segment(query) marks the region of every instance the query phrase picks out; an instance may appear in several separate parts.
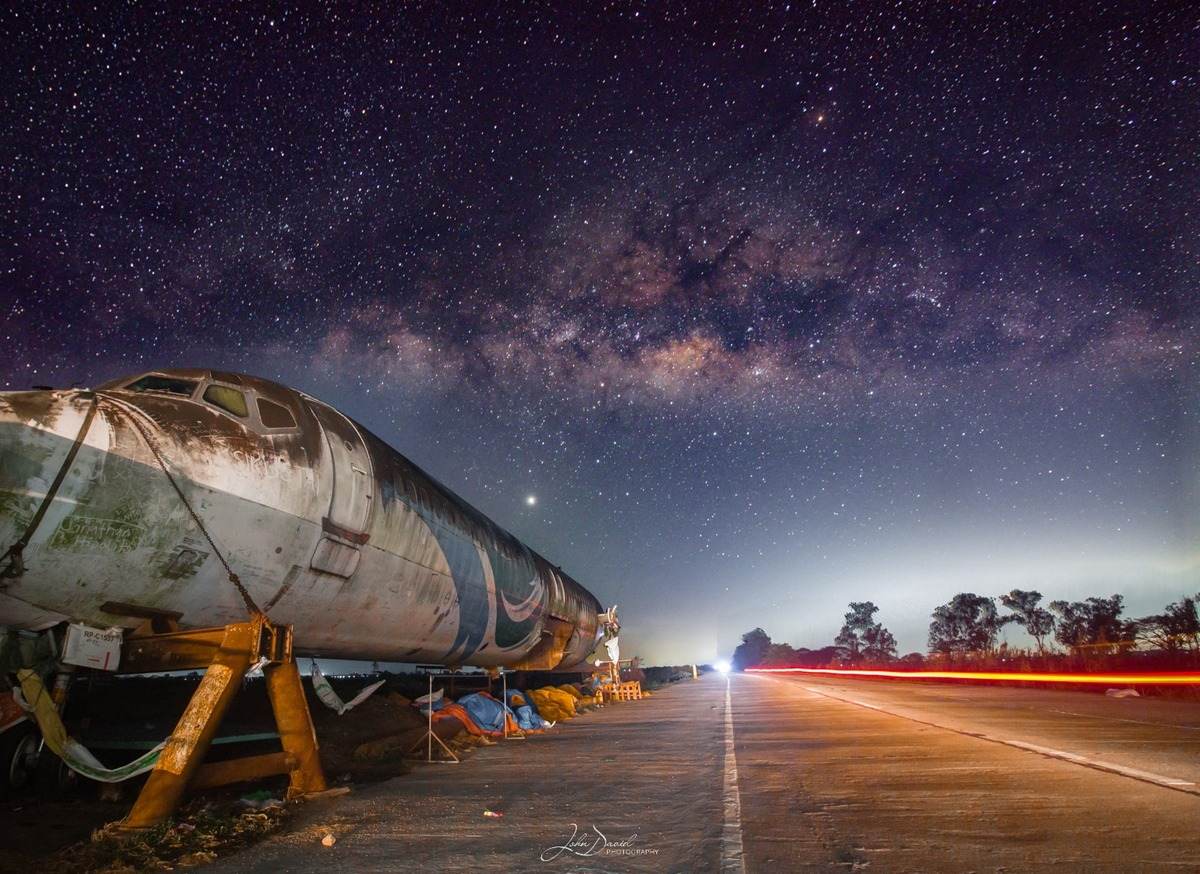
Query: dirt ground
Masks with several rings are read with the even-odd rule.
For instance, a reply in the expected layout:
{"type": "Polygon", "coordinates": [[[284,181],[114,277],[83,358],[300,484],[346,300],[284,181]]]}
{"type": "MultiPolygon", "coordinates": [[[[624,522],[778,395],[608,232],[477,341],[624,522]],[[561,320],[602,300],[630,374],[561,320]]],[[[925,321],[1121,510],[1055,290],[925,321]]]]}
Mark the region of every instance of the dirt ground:
{"type": "Polygon", "coordinates": [[[0,831],[0,870],[6,874],[35,870],[50,854],[79,841],[87,840],[93,831],[127,814],[129,804],[120,802],[100,802],[92,798],[78,798],[65,801],[51,801],[29,798],[0,801],[0,819],[5,825],[0,831]]]}
{"type": "MultiPolygon", "coordinates": [[[[45,787],[0,801],[0,872],[27,872],[31,866],[49,863],[57,869],[86,870],[91,863],[121,871],[119,856],[104,840],[101,846],[89,846],[92,834],[126,815],[144,780],[136,780],[103,788],[94,783],[76,786],[64,793],[45,793],[45,787]]],[[[410,700],[425,692],[425,679],[414,675],[392,674],[383,688],[341,717],[320,703],[305,683],[326,777],[331,787],[360,789],[407,774],[415,765],[410,750],[424,735],[428,724],[410,700]]],[[[181,857],[186,867],[202,863],[277,829],[302,807],[294,804],[261,816],[264,801],[283,797],[287,778],[282,777],[205,793],[189,801],[176,817],[176,825],[124,855],[133,861],[131,871],[171,864],[181,857]],[[247,795],[255,805],[240,802],[247,795]]],[[[77,684],[67,718],[70,729],[112,766],[135,756],[137,751],[105,749],[105,739],[159,739],[171,732],[170,714],[181,711],[195,686],[192,680],[149,678],[120,679],[101,677],[95,684],[77,684]]],[[[222,725],[222,736],[274,731],[262,683],[248,681],[222,725]]],[[[495,742],[467,734],[455,719],[435,722],[434,730],[462,759],[495,742]]],[[[262,740],[249,743],[213,746],[209,760],[278,751],[278,741],[262,740]]],[[[330,679],[336,690],[347,700],[373,678],[330,679]]],[[[455,678],[452,690],[456,696],[487,687],[484,677],[455,678]]]]}
{"type": "MultiPolygon", "coordinates": [[[[310,708],[321,745],[322,762],[331,786],[352,786],[395,777],[410,770],[403,754],[422,735],[427,724],[405,696],[386,687],[342,717],[319,703],[306,682],[310,708]],[[355,755],[365,743],[371,747],[370,755],[355,755]]],[[[27,872],[30,867],[79,842],[86,842],[96,830],[125,816],[143,781],[137,780],[104,789],[94,784],[73,787],[65,793],[34,791],[0,800],[0,872],[27,872]]],[[[104,737],[106,733],[126,737],[159,738],[169,733],[172,725],[161,714],[181,711],[192,688],[188,683],[153,681],[124,684],[108,682],[99,690],[81,688],[74,700],[75,708],[93,713],[90,737],[104,737]],[[146,701],[155,701],[158,707],[148,709],[146,701]]],[[[221,734],[268,732],[273,728],[264,693],[251,682],[226,721],[221,734]]],[[[250,792],[281,797],[287,780],[282,777],[204,795],[214,810],[235,816],[239,811],[236,800],[250,792]]],[[[266,741],[243,745],[214,747],[214,757],[270,752],[279,749],[277,742],[266,741]]],[[[333,680],[334,685],[348,697],[366,680],[333,680]]],[[[124,750],[105,753],[110,765],[132,758],[137,752],[124,750]]],[[[90,728],[67,713],[74,732],[88,732],[90,728]]],[[[441,730],[449,739],[456,732],[441,730]]]]}

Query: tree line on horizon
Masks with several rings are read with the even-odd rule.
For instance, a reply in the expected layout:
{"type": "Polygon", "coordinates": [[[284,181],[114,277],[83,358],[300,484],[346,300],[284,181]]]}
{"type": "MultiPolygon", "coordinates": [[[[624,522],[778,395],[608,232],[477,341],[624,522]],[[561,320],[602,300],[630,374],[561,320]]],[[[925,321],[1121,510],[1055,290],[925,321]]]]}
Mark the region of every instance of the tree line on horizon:
{"type": "Polygon", "coordinates": [[[939,662],[991,660],[1013,656],[1060,657],[1101,657],[1151,649],[1172,657],[1200,655],[1200,613],[1196,610],[1200,594],[1168,604],[1161,613],[1138,618],[1124,618],[1124,596],[1089,597],[1081,601],[1054,600],[1041,607],[1043,596],[1039,591],[1014,589],[997,600],[1009,613],[1001,615],[995,598],[962,592],[933,610],[929,627],[927,654],[914,652],[898,657],[895,636],[874,617],[879,609],[872,601],[851,602],[843,624],[831,645],[814,649],[773,642],[761,627],[745,633],[730,662],[736,671],[751,667],[879,666],[898,663],[915,667],[930,659],[939,662]],[[1006,643],[999,643],[1001,631],[1008,624],[1020,625],[1035,643],[1035,650],[1010,650],[1006,643]]]}

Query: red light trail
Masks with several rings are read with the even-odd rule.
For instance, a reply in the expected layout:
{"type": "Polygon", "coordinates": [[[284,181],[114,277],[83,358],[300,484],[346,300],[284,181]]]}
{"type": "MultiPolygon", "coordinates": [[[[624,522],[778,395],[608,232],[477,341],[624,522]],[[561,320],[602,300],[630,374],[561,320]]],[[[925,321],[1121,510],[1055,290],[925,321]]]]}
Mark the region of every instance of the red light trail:
{"type": "Polygon", "coordinates": [[[780,668],[746,668],[747,673],[798,673],[910,679],[934,679],[967,680],[991,682],[1016,682],[1127,685],[1200,685],[1200,672],[1122,673],[1029,673],[1007,672],[929,671],[907,671],[885,670],[784,667],[780,668]]]}

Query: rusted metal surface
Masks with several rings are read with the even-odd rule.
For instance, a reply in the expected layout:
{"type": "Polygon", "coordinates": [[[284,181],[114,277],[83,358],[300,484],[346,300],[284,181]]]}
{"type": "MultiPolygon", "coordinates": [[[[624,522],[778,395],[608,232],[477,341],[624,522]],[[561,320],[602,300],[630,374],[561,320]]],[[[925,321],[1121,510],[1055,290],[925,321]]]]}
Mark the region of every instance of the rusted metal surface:
{"type": "MultiPolygon", "coordinates": [[[[272,622],[292,625],[304,653],[353,658],[553,669],[583,662],[601,635],[599,602],[590,593],[361,426],[316,399],[263,379],[213,371],[180,369],[136,375],[98,388],[99,408],[57,492],[24,551],[24,571],[0,585],[0,625],[38,630],[65,619],[135,628],[149,616],[176,616],[181,629],[220,626],[244,621],[247,608],[134,423],[150,435],[198,518],[256,603],[268,611],[272,622]],[[232,400],[237,413],[205,398],[232,400]]],[[[88,395],[77,391],[0,393],[0,551],[25,532],[88,414],[88,395]]]]}
{"type": "Polygon", "coordinates": [[[225,628],[194,629],[142,636],[136,635],[127,637],[121,661],[122,672],[131,673],[188,670],[207,667],[225,640],[225,628]]]}
{"type": "Polygon", "coordinates": [[[288,759],[286,772],[290,779],[287,795],[288,799],[324,791],[327,787],[320,762],[317,739],[295,661],[289,658],[285,661],[269,665],[264,669],[267,689],[281,742],[288,759]]]}
{"type": "Polygon", "coordinates": [[[197,771],[188,788],[194,792],[242,782],[262,779],[290,772],[296,765],[295,757],[285,752],[277,752],[203,764],[197,771]]]}

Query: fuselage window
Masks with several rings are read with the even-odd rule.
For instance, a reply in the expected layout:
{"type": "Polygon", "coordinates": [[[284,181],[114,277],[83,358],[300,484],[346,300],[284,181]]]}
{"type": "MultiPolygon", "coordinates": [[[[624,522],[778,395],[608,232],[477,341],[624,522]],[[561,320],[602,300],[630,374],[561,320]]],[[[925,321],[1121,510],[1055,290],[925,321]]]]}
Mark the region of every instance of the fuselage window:
{"type": "Polygon", "coordinates": [[[198,383],[196,381],[151,374],[142,377],[125,387],[127,391],[140,392],[148,392],[163,393],[189,397],[193,394],[198,383]]]}
{"type": "Polygon", "coordinates": [[[265,428],[296,428],[296,422],[291,412],[287,407],[259,397],[257,401],[260,420],[265,428]]]}
{"type": "Polygon", "coordinates": [[[215,384],[209,386],[204,393],[203,399],[209,403],[238,417],[243,418],[247,417],[248,411],[245,395],[240,391],[230,387],[215,384]]]}

